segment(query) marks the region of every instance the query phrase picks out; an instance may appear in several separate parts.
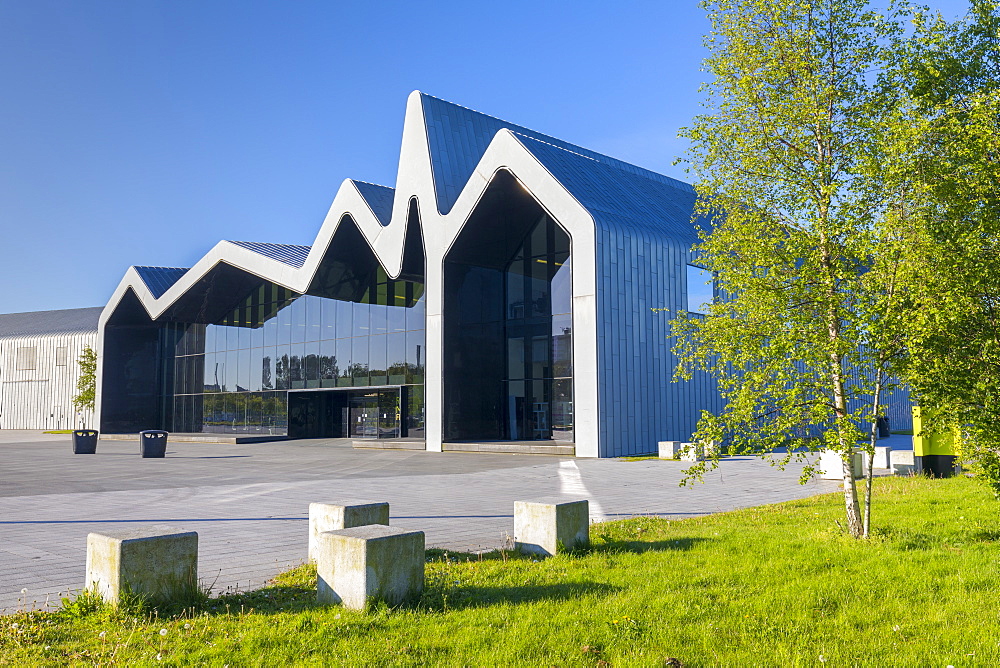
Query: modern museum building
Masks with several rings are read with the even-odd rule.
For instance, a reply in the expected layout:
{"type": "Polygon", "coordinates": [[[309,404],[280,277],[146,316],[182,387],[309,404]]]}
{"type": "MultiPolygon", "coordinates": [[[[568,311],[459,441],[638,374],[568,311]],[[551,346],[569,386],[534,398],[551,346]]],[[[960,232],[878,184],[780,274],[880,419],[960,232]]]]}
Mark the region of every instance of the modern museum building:
{"type": "Polygon", "coordinates": [[[718,393],[706,376],[675,383],[668,323],[673,314],[711,300],[711,285],[691,260],[695,191],[684,183],[415,91],[408,99],[395,189],[347,179],[341,186],[312,246],[222,240],[191,268],[130,267],[99,319],[98,416],[105,433],[158,429],[188,433],[209,432],[278,438],[335,437],[374,439],[429,451],[484,450],[569,453],[584,457],[609,457],[654,452],[660,440],[688,440],[702,409],[720,409],[718,393]]]}

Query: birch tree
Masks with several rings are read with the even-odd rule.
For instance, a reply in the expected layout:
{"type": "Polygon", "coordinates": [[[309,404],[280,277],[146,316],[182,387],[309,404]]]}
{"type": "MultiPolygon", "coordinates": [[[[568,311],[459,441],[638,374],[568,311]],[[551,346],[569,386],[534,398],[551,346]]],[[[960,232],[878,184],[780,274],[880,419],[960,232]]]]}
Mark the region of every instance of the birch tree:
{"type": "Polygon", "coordinates": [[[854,538],[870,534],[871,478],[862,495],[850,461],[863,438],[871,465],[882,398],[894,382],[894,370],[904,357],[906,314],[911,299],[906,254],[914,222],[908,181],[885,168],[890,155],[884,122],[895,117],[900,93],[885,77],[902,33],[902,13],[893,6],[884,15],[871,10],[865,0],[714,0],[704,3],[713,27],[705,41],[709,50],[706,112],[683,131],[691,146],[687,161],[697,177],[698,216],[707,223],[695,250],[698,264],[714,274],[719,297],[704,316],[682,314],[673,321],[682,377],[701,367],[715,375],[727,406],[719,415],[703,413],[694,439],[727,443],[731,452],[770,456],[781,466],[821,448],[833,449],[842,459],[846,528],[854,538]]]}

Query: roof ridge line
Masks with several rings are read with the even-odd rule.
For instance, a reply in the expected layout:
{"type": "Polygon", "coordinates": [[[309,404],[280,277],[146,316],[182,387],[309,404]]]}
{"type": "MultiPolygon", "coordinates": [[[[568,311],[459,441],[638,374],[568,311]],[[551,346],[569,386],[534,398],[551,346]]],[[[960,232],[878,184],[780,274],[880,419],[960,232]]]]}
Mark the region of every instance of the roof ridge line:
{"type": "Polygon", "coordinates": [[[349,180],[353,182],[360,183],[388,189],[393,190],[397,189],[395,187],[363,180],[359,179],[351,178],[349,180]]]}
{"type": "Polygon", "coordinates": [[[425,93],[421,91],[420,94],[460,108],[501,122],[507,124],[517,125],[502,118],[459,104],[446,99],[425,93]]]}
{"type": "Polygon", "coordinates": [[[275,242],[254,241],[240,240],[228,240],[223,240],[224,242],[236,244],[240,243],[247,244],[263,244],[279,246],[306,247],[311,248],[311,244],[295,244],[275,242]]]}
{"type": "MultiPolygon", "coordinates": [[[[539,143],[544,144],[563,151],[603,164],[610,166],[614,166],[597,159],[593,156],[589,156],[549,142],[506,128],[505,129],[513,134],[539,143]]],[[[598,153],[596,155],[604,155],[598,153]]],[[[612,156],[605,156],[610,158],[612,156]]]]}

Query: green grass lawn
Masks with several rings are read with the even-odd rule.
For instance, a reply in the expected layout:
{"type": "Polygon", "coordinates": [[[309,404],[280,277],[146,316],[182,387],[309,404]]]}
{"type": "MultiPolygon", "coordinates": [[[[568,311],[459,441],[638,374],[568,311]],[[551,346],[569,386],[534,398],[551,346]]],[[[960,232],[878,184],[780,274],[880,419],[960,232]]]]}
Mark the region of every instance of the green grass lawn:
{"type": "MultiPolygon", "coordinates": [[[[840,494],[681,521],[639,518],[593,526],[593,549],[540,561],[501,553],[480,557],[429,552],[425,595],[411,607],[354,612],[315,605],[315,571],[305,566],[285,574],[267,589],[207,601],[184,614],[160,615],[71,606],[57,613],[21,613],[0,619],[0,665],[162,665],[265,666],[276,665],[665,666],[672,657],[686,666],[860,666],[980,666],[1000,664],[1000,525],[996,502],[986,489],[967,479],[890,478],[877,481],[874,539],[862,543],[844,536],[837,525],[843,513],[840,494]]],[[[684,490],[665,489],[664,495],[684,494],[684,490]]]]}

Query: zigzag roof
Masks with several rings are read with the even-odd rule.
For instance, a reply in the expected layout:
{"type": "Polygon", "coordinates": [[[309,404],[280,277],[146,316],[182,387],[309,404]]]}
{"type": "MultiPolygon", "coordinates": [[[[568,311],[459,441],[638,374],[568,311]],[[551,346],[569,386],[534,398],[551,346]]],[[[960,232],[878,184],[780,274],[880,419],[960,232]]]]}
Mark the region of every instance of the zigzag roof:
{"type": "Polygon", "coordinates": [[[184,293],[221,263],[305,293],[324,253],[342,220],[352,219],[389,275],[398,276],[402,264],[407,212],[411,198],[418,206],[425,236],[460,228],[495,169],[505,169],[502,156],[516,147],[531,156],[590,214],[596,226],[642,237],[657,236],[688,247],[697,239],[690,219],[696,196],[692,187],[680,181],[467,108],[415,91],[408,102],[397,189],[349,179],[342,184],[312,246],[236,241],[220,242],[192,268],[132,267],[124,277],[104,316],[108,317],[126,291],[132,290],[153,319],[160,316],[184,293]],[[425,197],[428,186],[433,196],[425,197]]]}

